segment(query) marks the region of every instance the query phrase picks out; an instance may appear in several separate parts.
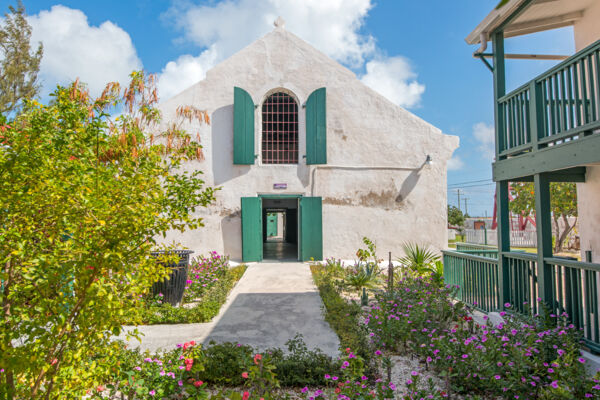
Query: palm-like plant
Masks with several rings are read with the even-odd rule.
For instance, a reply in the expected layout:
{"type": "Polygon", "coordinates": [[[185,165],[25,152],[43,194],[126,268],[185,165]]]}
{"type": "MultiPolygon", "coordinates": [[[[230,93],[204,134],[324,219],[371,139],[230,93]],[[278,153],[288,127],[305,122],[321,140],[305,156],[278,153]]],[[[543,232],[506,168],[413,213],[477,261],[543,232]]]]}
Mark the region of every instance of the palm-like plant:
{"type": "Polygon", "coordinates": [[[372,288],[376,286],[379,278],[379,268],[376,263],[363,263],[359,262],[354,266],[347,269],[344,278],[344,283],[348,286],[359,292],[364,288],[372,288]]]}
{"type": "Polygon", "coordinates": [[[402,246],[405,256],[397,259],[402,265],[414,273],[421,275],[427,272],[433,272],[435,263],[439,261],[440,257],[427,246],[421,246],[415,243],[404,243],[402,246]]]}

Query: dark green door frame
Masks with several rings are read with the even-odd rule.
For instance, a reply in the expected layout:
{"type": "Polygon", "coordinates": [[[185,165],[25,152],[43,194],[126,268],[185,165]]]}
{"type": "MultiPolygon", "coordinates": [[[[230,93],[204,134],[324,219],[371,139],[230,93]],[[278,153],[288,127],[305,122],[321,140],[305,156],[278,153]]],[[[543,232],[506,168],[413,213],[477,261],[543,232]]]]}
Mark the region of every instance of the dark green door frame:
{"type": "Polygon", "coordinates": [[[283,194],[260,194],[256,197],[242,197],[242,245],[243,261],[247,262],[263,260],[263,199],[299,199],[297,213],[299,234],[298,239],[298,259],[302,261],[315,260],[322,260],[323,256],[322,213],[322,199],[318,197],[303,197],[303,195],[283,194]]]}

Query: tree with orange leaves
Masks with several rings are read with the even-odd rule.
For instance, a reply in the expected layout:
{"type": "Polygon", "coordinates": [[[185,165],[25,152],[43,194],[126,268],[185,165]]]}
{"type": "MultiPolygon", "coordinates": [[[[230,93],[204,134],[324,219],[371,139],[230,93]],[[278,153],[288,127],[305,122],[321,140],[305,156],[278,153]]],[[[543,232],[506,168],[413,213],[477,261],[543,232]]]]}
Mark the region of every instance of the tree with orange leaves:
{"type": "MultiPolygon", "coordinates": [[[[114,365],[111,357],[119,348],[110,338],[120,333],[124,315],[134,315],[142,294],[146,293],[154,282],[167,276],[168,271],[148,254],[160,247],[156,239],[170,231],[202,227],[202,219],[195,215],[196,208],[206,206],[214,200],[213,188],[205,187],[199,172],[181,172],[181,163],[201,156],[201,145],[177,124],[154,135],[160,121],[154,79],[141,72],[133,72],[130,85],[122,91],[118,84],[110,83],[99,98],[93,99],[79,82],[56,90],[49,106],[26,100],[23,110],[8,127],[3,127],[0,151],[0,366],[0,399],[82,398],[87,389],[103,384],[103,378],[114,365]],[[109,111],[117,109],[126,112],[113,119],[109,111]]],[[[193,118],[208,122],[205,112],[188,108],[180,113],[183,118],[193,118]]]]}

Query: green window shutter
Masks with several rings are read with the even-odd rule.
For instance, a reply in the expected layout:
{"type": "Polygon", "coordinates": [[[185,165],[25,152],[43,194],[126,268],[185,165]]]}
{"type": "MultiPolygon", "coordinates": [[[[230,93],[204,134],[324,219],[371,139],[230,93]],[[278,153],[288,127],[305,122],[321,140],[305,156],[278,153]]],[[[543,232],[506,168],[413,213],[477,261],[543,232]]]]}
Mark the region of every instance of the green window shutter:
{"type": "Polygon", "coordinates": [[[327,164],[327,159],[326,132],[327,131],[326,122],[326,88],[321,88],[314,91],[309,97],[306,103],[306,160],[307,164],[327,164]]]}
{"type": "Polygon", "coordinates": [[[262,231],[263,227],[262,216],[262,199],[258,197],[245,197],[241,199],[242,237],[242,258],[244,262],[261,261],[263,257],[263,236],[262,231]]]}
{"type": "Polygon", "coordinates": [[[250,95],[244,90],[238,87],[234,87],[234,164],[245,165],[251,165],[255,163],[254,130],[254,104],[250,95]]]}
{"type": "Polygon", "coordinates": [[[300,200],[300,222],[301,226],[300,231],[301,239],[300,243],[301,247],[301,261],[308,261],[312,258],[315,260],[323,260],[323,252],[322,201],[322,197],[302,197],[300,200]]]}

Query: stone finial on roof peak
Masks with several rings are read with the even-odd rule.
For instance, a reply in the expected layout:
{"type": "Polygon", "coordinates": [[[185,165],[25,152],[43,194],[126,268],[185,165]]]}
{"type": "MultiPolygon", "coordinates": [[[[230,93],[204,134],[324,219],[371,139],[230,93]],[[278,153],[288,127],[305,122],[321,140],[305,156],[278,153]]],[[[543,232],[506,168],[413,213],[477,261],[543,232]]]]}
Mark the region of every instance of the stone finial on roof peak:
{"type": "Polygon", "coordinates": [[[285,21],[280,15],[274,22],[274,26],[277,28],[284,29],[285,27],[285,21]]]}

